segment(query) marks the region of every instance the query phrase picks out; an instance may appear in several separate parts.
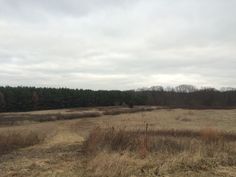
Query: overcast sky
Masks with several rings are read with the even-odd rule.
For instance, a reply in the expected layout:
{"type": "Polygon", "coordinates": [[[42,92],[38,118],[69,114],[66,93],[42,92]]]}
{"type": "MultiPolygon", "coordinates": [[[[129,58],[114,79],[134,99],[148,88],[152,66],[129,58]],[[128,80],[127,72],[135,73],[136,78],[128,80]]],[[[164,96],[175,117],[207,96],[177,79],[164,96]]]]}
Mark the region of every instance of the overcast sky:
{"type": "Polygon", "coordinates": [[[171,86],[182,84],[190,84],[198,86],[212,86],[218,88],[226,86],[236,87],[236,0],[0,0],[0,85],[20,86],[37,86],[100,89],[131,89],[156,85],[171,86]]]}

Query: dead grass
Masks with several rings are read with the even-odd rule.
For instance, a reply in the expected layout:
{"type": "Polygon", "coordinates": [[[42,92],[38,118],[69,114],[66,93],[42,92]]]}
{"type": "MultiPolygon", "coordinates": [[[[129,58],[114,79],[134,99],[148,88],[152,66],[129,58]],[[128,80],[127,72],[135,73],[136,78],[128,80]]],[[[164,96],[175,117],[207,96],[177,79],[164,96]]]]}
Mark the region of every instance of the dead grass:
{"type": "Polygon", "coordinates": [[[129,131],[121,129],[117,130],[113,128],[107,129],[103,129],[96,127],[90,134],[84,143],[83,146],[84,151],[88,153],[88,162],[87,166],[92,176],[102,177],[105,176],[118,176],[127,177],[132,175],[137,176],[163,176],[172,174],[174,176],[178,176],[178,173],[191,172],[213,171],[220,166],[236,166],[236,159],[235,142],[231,139],[223,138],[227,133],[218,131],[211,128],[207,128],[197,132],[187,130],[189,131],[162,130],[157,132],[153,131],[144,132],[139,130],[135,131],[129,131]]]}
{"type": "Polygon", "coordinates": [[[104,116],[95,121],[100,124],[100,127],[104,128],[113,127],[117,128],[126,126],[125,127],[130,130],[137,129],[144,129],[145,122],[148,123],[150,128],[154,130],[165,129],[173,129],[180,130],[187,129],[199,131],[203,128],[208,127],[213,127],[220,131],[224,131],[226,130],[230,132],[236,132],[236,110],[191,110],[191,115],[189,115],[189,110],[179,109],[174,109],[170,111],[163,109],[156,110],[149,112],[144,112],[128,114],[115,115],[113,119],[109,116],[106,117],[104,116]],[[182,121],[183,117],[192,120],[190,121],[182,121]]]}
{"type": "Polygon", "coordinates": [[[192,120],[189,118],[183,118],[179,120],[186,122],[190,122],[192,120]]]}
{"type": "Polygon", "coordinates": [[[10,152],[17,149],[26,147],[41,143],[44,139],[47,136],[42,133],[41,133],[34,131],[23,132],[13,131],[9,131],[2,134],[0,136],[0,155],[10,152]]]}
{"type": "MultiPolygon", "coordinates": [[[[66,120],[26,124],[22,121],[21,125],[0,127],[0,132],[1,136],[10,132],[47,132],[47,136],[41,144],[24,149],[16,149],[15,153],[10,153],[0,157],[0,166],[1,176],[56,176],[113,177],[130,177],[159,176],[182,177],[187,176],[200,177],[220,177],[224,176],[235,177],[236,162],[236,110],[197,110],[171,109],[169,110],[163,109],[151,111],[137,112],[130,114],[108,115],[102,115],[98,117],[89,117],[85,119],[66,120]],[[145,126],[148,122],[148,132],[145,126]],[[182,120],[186,118],[190,120],[182,120]]],[[[111,109],[117,109],[116,108],[92,108],[84,110],[79,109],[71,111],[65,110],[59,110],[29,113],[22,113],[28,116],[46,115],[51,116],[61,114],[67,116],[81,112],[97,111],[102,112],[111,109]]],[[[14,116],[19,116],[20,113],[14,113],[14,116]]],[[[8,114],[9,119],[13,114],[8,114]]]]}
{"type": "Polygon", "coordinates": [[[28,122],[28,123],[39,122],[55,121],[60,120],[69,120],[82,118],[86,118],[99,117],[105,115],[117,115],[126,113],[133,113],[151,111],[157,109],[154,107],[136,107],[132,108],[120,107],[104,107],[100,108],[87,108],[81,109],[83,108],[75,109],[64,109],[56,111],[57,110],[47,111],[38,111],[19,113],[0,113],[0,125],[4,126],[9,125],[17,125],[22,124],[28,122]]]}
{"type": "Polygon", "coordinates": [[[86,165],[86,175],[93,177],[110,177],[108,176],[117,177],[127,177],[160,176],[173,176],[171,177],[195,176],[197,177],[202,176],[221,177],[223,173],[218,173],[217,170],[223,167],[229,169],[229,172],[222,176],[228,176],[228,174],[232,174],[232,169],[234,169],[235,162],[234,157],[232,157],[220,154],[212,158],[207,158],[198,153],[183,152],[183,153],[172,155],[160,153],[156,154],[152,154],[143,159],[144,158],[140,158],[133,154],[125,152],[123,153],[113,152],[109,152],[103,151],[93,156],[93,158],[89,159],[86,165]]]}
{"type": "Polygon", "coordinates": [[[122,154],[116,153],[99,152],[92,160],[88,162],[86,171],[87,169],[88,176],[105,177],[129,177],[133,174],[137,173],[142,166],[143,166],[145,162],[144,161],[140,159],[134,158],[127,153],[122,154]]]}
{"type": "Polygon", "coordinates": [[[104,150],[111,152],[119,152],[128,151],[138,153],[142,158],[146,157],[148,153],[159,153],[176,154],[186,152],[193,152],[200,151],[204,155],[208,157],[212,157],[216,154],[225,152],[226,153],[233,149],[230,142],[235,140],[236,134],[229,134],[221,132],[208,128],[198,132],[190,131],[192,130],[181,131],[171,130],[149,131],[144,132],[139,130],[135,131],[127,131],[122,129],[116,130],[113,128],[104,130],[98,127],[90,132],[86,142],[85,140],[82,148],[90,154],[104,150]]]}

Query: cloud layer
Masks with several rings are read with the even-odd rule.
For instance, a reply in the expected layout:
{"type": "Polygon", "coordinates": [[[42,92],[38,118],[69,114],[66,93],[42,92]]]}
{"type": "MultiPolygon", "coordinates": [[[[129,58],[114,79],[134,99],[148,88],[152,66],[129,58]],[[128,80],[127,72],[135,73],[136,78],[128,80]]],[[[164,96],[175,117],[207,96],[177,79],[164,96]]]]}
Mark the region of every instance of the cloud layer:
{"type": "Polygon", "coordinates": [[[220,87],[227,86],[236,87],[236,17],[236,0],[182,0],[178,1],[172,0],[56,0],[43,0],[39,1],[31,0],[0,0],[0,85],[18,85],[41,86],[100,89],[129,89],[154,85],[174,86],[182,83],[200,86],[209,86],[220,87]]]}

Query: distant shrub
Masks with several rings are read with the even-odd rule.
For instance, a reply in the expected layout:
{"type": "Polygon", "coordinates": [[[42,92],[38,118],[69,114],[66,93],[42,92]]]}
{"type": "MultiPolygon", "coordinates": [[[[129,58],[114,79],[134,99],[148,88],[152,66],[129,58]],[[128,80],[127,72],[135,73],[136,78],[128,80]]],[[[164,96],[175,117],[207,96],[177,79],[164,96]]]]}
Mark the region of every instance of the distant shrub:
{"type": "Polygon", "coordinates": [[[117,115],[125,113],[134,113],[138,112],[153,111],[154,109],[155,108],[147,107],[133,107],[132,109],[130,108],[117,108],[104,110],[103,114],[106,115],[117,115]]]}
{"type": "Polygon", "coordinates": [[[133,108],[134,106],[135,105],[131,102],[127,105],[129,105],[129,108],[133,108]]]}
{"type": "Polygon", "coordinates": [[[220,140],[218,139],[222,138],[223,134],[222,136],[219,131],[216,129],[212,128],[208,127],[210,128],[205,128],[200,130],[200,135],[202,139],[206,142],[210,142],[220,140]]]}

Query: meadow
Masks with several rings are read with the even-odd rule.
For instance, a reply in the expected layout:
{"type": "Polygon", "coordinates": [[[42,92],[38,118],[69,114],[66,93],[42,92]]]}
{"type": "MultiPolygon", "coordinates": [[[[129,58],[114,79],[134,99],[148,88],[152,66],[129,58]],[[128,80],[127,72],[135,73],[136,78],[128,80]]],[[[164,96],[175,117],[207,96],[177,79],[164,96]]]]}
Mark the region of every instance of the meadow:
{"type": "Polygon", "coordinates": [[[157,107],[136,107],[132,108],[114,107],[95,107],[83,109],[68,109],[39,111],[19,113],[0,113],[0,173],[2,177],[20,176],[34,176],[103,177],[132,177],[155,176],[174,176],[178,177],[187,176],[213,177],[218,176],[234,177],[236,173],[236,109],[227,110],[211,109],[198,110],[182,109],[172,109],[157,107]]]}

